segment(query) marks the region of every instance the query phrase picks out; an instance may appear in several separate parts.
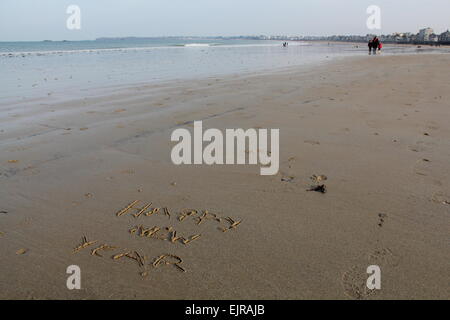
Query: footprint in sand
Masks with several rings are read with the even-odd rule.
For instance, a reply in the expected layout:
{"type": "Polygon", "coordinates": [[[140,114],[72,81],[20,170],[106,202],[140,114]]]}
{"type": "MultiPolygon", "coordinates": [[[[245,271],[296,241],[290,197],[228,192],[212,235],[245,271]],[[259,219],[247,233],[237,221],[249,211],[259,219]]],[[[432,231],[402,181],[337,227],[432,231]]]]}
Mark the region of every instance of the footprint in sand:
{"type": "Polygon", "coordinates": [[[294,163],[295,165],[295,160],[296,160],[294,156],[292,156],[288,158],[288,168],[291,169],[293,165],[294,163]]]}
{"type": "Polygon", "coordinates": [[[377,265],[381,267],[383,266],[387,266],[394,267],[398,266],[400,259],[400,257],[394,253],[391,249],[387,248],[381,248],[374,251],[368,256],[368,260],[370,264],[377,265]]]}
{"type": "Polygon", "coordinates": [[[347,271],[343,274],[342,279],[342,284],[345,294],[350,297],[354,299],[363,300],[367,298],[376,294],[377,290],[370,290],[366,284],[368,276],[366,272],[366,268],[362,266],[353,266],[347,271]]]}
{"type": "Polygon", "coordinates": [[[426,149],[423,145],[417,144],[416,145],[408,146],[408,148],[410,151],[417,152],[422,152],[426,151],[426,149]]]}
{"type": "Polygon", "coordinates": [[[315,145],[320,145],[320,142],[318,141],[310,140],[306,140],[303,142],[308,144],[315,145]]]}
{"type": "Polygon", "coordinates": [[[423,176],[427,176],[430,174],[431,168],[431,160],[424,158],[416,161],[413,167],[413,170],[415,174],[423,176]]]}
{"type": "Polygon", "coordinates": [[[383,227],[384,223],[385,222],[387,218],[387,214],[383,213],[379,213],[378,216],[379,219],[378,224],[379,227],[383,227]]]}
{"type": "Polygon", "coordinates": [[[431,198],[432,201],[436,203],[446,205],[450,205],[450,194],[446,194],[445,192],[440,191],[435,193],[434,193],[432,197],[431,198]]]}
{"type": "Polygon", "coordinates": [[[292,181],[296,178],[292,176],[285,176],[281,178],[281,181],[284,182],[294,182],[292,181]]]}
{"type": "Polygon", "coordinates": [[[352,298],[360,300],[366,299],[376,294],[379,290],[372,290],[367,287],[367,280],[369,276],[367,273],[367,267],[371,265],[376,265],[380,267],[383,273],[383,267],[395,267],[399,264],[400,258],[390,248],[380,248],[370,253],[366,264],[353,266],[342,275],[342,286],[346,295],[352,298]]]}
{"type": "Polygon", "coordinates": [[[427,123],[426,124],[428,129],[431,130],[437,130],[439,129],[439,125],[436,122],[432,121],[427,121],[427,123]]]}

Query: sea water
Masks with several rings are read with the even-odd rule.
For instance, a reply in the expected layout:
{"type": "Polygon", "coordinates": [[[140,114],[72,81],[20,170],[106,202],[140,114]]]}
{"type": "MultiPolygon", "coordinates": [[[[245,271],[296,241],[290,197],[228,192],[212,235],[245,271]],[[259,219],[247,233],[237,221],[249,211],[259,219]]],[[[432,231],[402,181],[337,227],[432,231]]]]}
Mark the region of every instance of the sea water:
{"type": "MultiPolygon", "coordinates": [[[[336,57],[368,54],[365,44],[357,45],[347,43],[335,44],[312,42],[289,42],[289,47],[283,47],[282,41],[209,39],[167,38],[155,38],[149,39],[127,38],[125,39],[100,39],[92,41],[52,41],[30,42],[0,42],[0,102],[4,102],[37,97],[68,94],[75,95],[81,91],[112,86],[128,86],[175,80],[204,78],[288,68],[311,63],[320,63],[336,57]]],[[[414,52],[414,48],[397,47],[385,48],[385,53],[395,53],[414,52]]]]}

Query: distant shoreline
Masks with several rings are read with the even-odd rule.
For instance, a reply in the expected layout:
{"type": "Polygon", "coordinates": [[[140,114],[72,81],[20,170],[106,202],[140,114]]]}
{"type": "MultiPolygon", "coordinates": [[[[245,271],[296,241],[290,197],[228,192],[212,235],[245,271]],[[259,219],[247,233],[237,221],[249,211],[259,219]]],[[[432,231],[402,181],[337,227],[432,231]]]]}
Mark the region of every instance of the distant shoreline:
{"type": "MultiPolygon", "coordinates": [[[[134,40],[138,41],[165,40],[182,40],[186,41],[193,40],[210,40],[231,41],[235,40],[252,41],[297,42],[333,43],[336,44],[344,43],[355,44],[365,43],[368,41],[362,40],[347,41],[345,40],[339,41],[339,40],[309,39],[289,39],[281,37],[279,39],[263,38],[256,36],[248,36],[224,37],[220,36],[216,37],[188,36],[177,36],[155,37],[138,37],[129,36],[125,37],[99,37],[94,39],[72,40],[62,39],[64,40],[52,40],[48,39],[40,40],[30,40],[8,41],[0,40],[0,43],[54,43],[77,42],[91,42],[114,41],[121,41],[134,40]]],[[[450,42],[414,42],[410,43],[406,42],[381,41],[385,44],[394,45],[417,46],[427,46],[436,47],[443,46],[447,47],[450,46],[450,42]]]]}

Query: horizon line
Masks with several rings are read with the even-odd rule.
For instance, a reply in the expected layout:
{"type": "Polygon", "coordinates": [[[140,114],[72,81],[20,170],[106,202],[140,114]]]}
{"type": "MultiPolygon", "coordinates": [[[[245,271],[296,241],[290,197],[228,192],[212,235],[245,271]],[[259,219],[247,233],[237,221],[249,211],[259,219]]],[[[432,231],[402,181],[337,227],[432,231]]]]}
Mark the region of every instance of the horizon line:
{"type": "MultiPolygon", "coordinates": [[[[235,35],[223,36],[219,35],[213,36],[201,36],[197,35],[183,36],[123,36],[103,36],[97,37],[93,39],[81,39],[75,40],[61,39],[57,40],[53,39],[29,40],[0,40],[0,42],[62,42],[96,41],[102,39],[127,39],[131,38],[142,39],[148,39],[181,38],[207,38],[211,39],[228,38],[236,38],[267,37],[292,37],[299,38],[310,37],[323,38],[337,36],[357,36],[362,37],[370,35],[375,35],[379,36],[384,35],[391,35],[395,33],[407,33],[415,34],[412,32],[394,32],[394,33],[386,34],[371,33],[363,34],[343,34],[321,35],[267,35],[263,34],[243,35],[235,35]]],[[[442,33],[444,33],[450,30],[448,29],[442,33]]],[[[275,39],[265,39],[268,40],[277,40],[275,39]]]]}

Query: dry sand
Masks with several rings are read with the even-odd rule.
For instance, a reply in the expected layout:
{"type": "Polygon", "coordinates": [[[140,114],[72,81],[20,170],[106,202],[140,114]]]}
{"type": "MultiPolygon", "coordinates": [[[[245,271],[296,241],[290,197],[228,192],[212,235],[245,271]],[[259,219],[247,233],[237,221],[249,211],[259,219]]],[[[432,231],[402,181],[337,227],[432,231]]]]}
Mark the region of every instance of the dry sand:
{"type": "Polygon", "coordinates": [[[124,89],[112,88],[95,95],[93,91],[70,101],[62,101],[56,96],[0,106],[0,253],[0,298],[5,299],[104,299],[142,298],[147,299],[387,299],[449,298],[450,254],[449,248],[450,198],[450,73],[450,55],[428,55],[345,58],[325,65],[272,73],[169,83],[124,89]],[[280,128],[280,173],[275,176],[259,176],[259,166],[174,166],[170,159],[172,130],[192,120],[203,120],[203,126],[213,128],[280,128]],[[130,233],[131,227],[173,227],[179,236],[202,235],[186,245],[130,233]],[[175,219],[183,208],[205,210],[243,222],[232,230],[223,233],[218,227],[230,224],[209,219],[198,225],[192,215],[181,222],[175,219]],[[115,214],[133,200],[141,200],[137,207],[153,202],[152,207],[168,207],[172,217],[160,213],[136,218],[128,212],[120,217],[115,214]],[[380,265],[382,272],[382,289],[374,292],[365,291],[366,267],[372,264],[380,265]],[[66,287],[66,268],[73,264],[81,267],[83,289],[70,291],[66,287]],[[184,272],[171,265],[149,266],[162,254],[174,254],[183,259],[184,272]],[[327,176],[327,194],[307,192],[312,174],[327,176]],[[143,268],[132,258],[135,250],[147,259],[148,276],[142,277],[143,268]],[[83,236],[98,242],[73,254],[83,236]],[[99,252],[103,257],[91,255],[91,251],[103,244],[118,248],[99,252]],[[113,260],[112,255],[132,251],[129,257],[113,260]]]}

